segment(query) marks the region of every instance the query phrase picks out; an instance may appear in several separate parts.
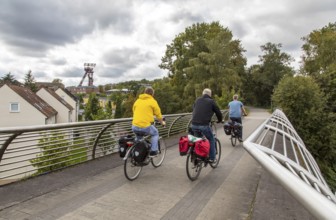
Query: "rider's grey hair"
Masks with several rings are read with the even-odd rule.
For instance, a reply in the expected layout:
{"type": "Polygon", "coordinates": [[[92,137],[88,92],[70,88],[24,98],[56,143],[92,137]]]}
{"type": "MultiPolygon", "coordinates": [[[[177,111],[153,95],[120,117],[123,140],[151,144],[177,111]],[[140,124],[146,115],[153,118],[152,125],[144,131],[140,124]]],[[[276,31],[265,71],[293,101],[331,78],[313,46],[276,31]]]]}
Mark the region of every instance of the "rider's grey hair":
{"type": "Polygon", "coordinates": [[[154,89],[151,87],[146,87],[144,93],[147,94],[152,95],[153,97],[154,93],[154,89]]]}
{"type": "Polygon", "coordinates": [[[202,94],[204,95],[205,94],[209,95],[211,98],[211,93],[212,93],[210,89],[208,88],[206,88],[204,89],[202,94]]]}

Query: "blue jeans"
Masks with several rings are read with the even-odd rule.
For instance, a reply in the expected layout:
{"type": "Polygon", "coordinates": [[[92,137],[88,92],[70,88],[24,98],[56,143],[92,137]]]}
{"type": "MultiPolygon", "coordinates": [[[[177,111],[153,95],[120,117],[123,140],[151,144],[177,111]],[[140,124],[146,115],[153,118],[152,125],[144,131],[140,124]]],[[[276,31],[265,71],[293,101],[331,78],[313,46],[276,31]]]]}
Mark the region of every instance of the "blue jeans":
{"type": "Polygon", "coordinates": [[[214,160],[216,156],[215,141],[214,136],[210,127],[211,126],[195,125],[191,125],[192,130],[200,130],[207,139],[209,140],[210,144],[210,151],[209,158],[210,160],[214,160]]]}
{"type": "Polygon", "coordinates": [[[158,145],[159,135],[158,131],[156,127],[152,125],[148,127],[144,128],[142,128],[132,125],[132,131],[135,132],[144,132],[149,135],[151,136],[151,151],[157,151],[158,149],[158,145]]]}

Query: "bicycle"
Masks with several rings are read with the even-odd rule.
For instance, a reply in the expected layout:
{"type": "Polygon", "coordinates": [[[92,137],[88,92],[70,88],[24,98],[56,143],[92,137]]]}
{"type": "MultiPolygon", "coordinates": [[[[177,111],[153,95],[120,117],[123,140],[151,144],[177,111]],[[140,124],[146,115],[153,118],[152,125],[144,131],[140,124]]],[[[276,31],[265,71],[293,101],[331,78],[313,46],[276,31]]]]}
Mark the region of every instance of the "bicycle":
{"type": "MultiPolygon", "coordinates": [[[[186,170],[188,178],[192,181],[196,180],[198,178],[203,167],[207,167],[209,163],[212,168],[216,168],[218,166],[221,156],[221,144],[219,140],[217,138],[215,132],[214,135],[215,142],[216,156],[216,162],[214,163],[210,163],[209,158],[204,158],[200,157],[196,154],[194,150],[195,146],[195,142],[189,141],[189,149],[187,154],[186,163],[186,170]]],[[[198,132],[199,134],[195,136],[203,136],[202,132],[198,132]]],[[[216,122],[211,122],[211,127],[213,127],[213,123],[215,123],[216,122]]]]}
{"type": "Polygon", "coordinates": [[[224,124],[224,130],[227,135],[230,135],[230,138],[232,146],[235,147],[237,144],[237,140],[239,140],[239,128],[241,127],[242,130],[242,125],[240,123],[232,121],[230,121],[224,124]]]}
{"type": "Polygon", "coordinates": [[[151,146],[150,140],[149,140],[151,136],[143,132],[135,132],[133,133],[137,136],[137,140],[134,138],[126,144],[130,147],[126,150],[126,154],[124,158],[122,159],[126,162],[124,162],[124,173],[126,178],[131,181],[137,179],[140,174],[143,167],[151,163],[155,168],[159,167],[163,163],[166,153],[166,146],[164,141],[162,137],[161,136],[159,137],[158,146],[158,153],[157,155],[153,157],[148,154],[150,154],[151,146]],[[143,161],[142,162],[136,161],[134,156],[135,152],[134,150],[137,143],[139,143],[142,142],[146,143],[146,148],[147,152],[145,157],[143,161]]]}

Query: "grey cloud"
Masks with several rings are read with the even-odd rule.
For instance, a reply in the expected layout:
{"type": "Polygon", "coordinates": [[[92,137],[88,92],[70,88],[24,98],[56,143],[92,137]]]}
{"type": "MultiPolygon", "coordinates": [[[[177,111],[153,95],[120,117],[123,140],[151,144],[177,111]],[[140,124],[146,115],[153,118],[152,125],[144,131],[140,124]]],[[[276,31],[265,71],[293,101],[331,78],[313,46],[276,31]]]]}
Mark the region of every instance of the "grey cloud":
{"type": "Polygon", "coordinates": [[[117,69],[125,70],[134,68],[140,64],[144,62],[148,62],[152,60],[154,56],[149,52],[144,52],[138,48],[123,48],[119,49],[115,49],[108,52],[103,55],[103,59],[106,64],[113,67],[117,69]]]}
{"type": "Polygon", "coordinates": [[[44,72],[38,71],[39,72],[34,72],[33,70],[32,74],[36,80],[38,78],[43,78],[48,77],[48,74],[44,72]]]}
{"type": "Polygon", "coordinates": [[[120,9],[118,3],[112,3],[108,1],[98,3],[94,1],[45,1],[33,0],[29,1],[21,0],[5,0],[1,2],[0,15],[0,35],[2,40],[6,43],[16,47],[15,52],[22,55],[27,55],[27,51],[35,50],[36,57],[54,46],[61,46],[69,43],[73,43],[80,39],[85,35],[90,33],[96,28],[110,28],[117,33],[130,33],[133,29],[133,17],[131,12],[131,8],[120,9]]]}
{"type": "Polygon", "coordinates": [[[242,21],[236,21],[236,20],[232,22],[228,28],[228,29],[232,31],[233,37],[233,38],[238,39],[236,38],[240,39],[248,34],[249,30],[248,29],[245,25],[244,26],[242,21]]]}
{"type": "Polygon", "coordinates": [[[111,79],[112,78],[123,78],[125,75],[125,71],[128,69],[115,68],[111,67],[109,68],[105,68],[102,73],[101,71],[99,74],[99,77],[111,79]]]}
{"type": "Polygon", "coordinates": [[[176,23],[183,22],[183,23],[185,22],[198,23],[204,21],[204,20],[203,16],[192,13],[190,10],[184,9],[178,9],[169,19],[169,21],[172,21],[176,23]]]}
{"type": "Polygon", "coordinates": [[[58,58],[60,59],[52,59],[51,62],[52,64],[57,65],[63,65],[67,64],[67,60],[63,58],[58,58]]]}
{"type": "Polygon", "coordinates": [[[139,78],[153,79],[158,78],[162,78],[165,73],[164,71],[157,69],[153,68],[149,68],[145,70],[143,74],[144,75],[139,78]]]}
{"type": "Polygon", "coordinates": [[[84,68],[73,67],[73,68],[68,69],[61,73],[57,74],[58,75],[54,77],[57,77],[71,78],[76,77],[83,77],[84,73],[85,73],[84,68]]]}

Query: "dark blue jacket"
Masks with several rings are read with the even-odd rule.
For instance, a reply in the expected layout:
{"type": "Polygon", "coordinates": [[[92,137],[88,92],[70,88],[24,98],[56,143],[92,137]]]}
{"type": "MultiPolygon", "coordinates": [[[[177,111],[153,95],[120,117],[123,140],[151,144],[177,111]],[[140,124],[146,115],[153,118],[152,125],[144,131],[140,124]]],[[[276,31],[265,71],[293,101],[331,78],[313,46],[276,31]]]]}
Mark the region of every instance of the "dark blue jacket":
{"type": "Polygon", "coordinates": [[[214,113],[215,113],[218,120],[218,121],[222,121],[222,115],[220,110],[218,106],[214,100],[208,95],[204,94],[201,98],[200,96],[195,102],[193,107],[192,120],[192,124],[195,125],[209,125],[209,124],[214,113]]]}

